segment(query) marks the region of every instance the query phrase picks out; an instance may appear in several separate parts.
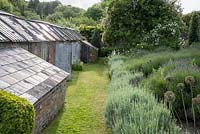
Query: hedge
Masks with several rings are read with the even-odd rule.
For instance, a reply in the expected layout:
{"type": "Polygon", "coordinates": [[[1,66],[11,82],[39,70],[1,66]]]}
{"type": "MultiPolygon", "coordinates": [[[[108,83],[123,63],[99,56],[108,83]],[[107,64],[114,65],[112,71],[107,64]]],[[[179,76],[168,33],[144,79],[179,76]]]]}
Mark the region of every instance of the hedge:
{"type": "Polygon", "coordinates": [[[1,90],[0,93],[0,134],[31,134],[33,130],[34,126],[35,114],[33,105],[28,102],[28,101],[24,99],[6,92],[1,90]]]}
{"type": "Polygon", "coordinates": [[[81,63],[73,64],[72,66],[72,70],[75,71],[83,71],[83,62],[79,62],[81,63]]]}

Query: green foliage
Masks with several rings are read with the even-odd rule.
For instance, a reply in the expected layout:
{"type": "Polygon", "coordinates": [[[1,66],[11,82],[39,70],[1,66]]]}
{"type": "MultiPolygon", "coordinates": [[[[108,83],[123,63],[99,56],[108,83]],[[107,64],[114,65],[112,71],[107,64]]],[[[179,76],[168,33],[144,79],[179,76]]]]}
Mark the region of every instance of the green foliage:
{"type": "Polygon", "coordinates": [[[126,62],[129,64],[125,65],[127,69],[133,71],[133,72],[137,70],[137,71],[141,71],[147,76],[152,73],[154,69],[159,69],[159,67],[166,63],[171,59],[172,60],[188,58],[195,59],[198,64],[199,62],[200,53],[199,55],[199,49],[190,47],[192,48],[184,49],[183,49],[179,51],[168,51],[152,53],[148,54],[138,57],[134,58],[136,59],[131,59],[126,62]]]}
{"type": "MultiPolygon", "coordinates": [[[[145,77],[142,81],[135,85],[142,86],[142,89],[147,89],[155,94],[159,99],[162,102],[164,98],[164,94],[168,91],[174,91],[176,99],[172,104],[171,110],[178,114],[174,115],[175,116],[179,115],[181,119],[184,119],[185,114],[183,109],[185,109],[187,113],[188,119],[192,119],[192,99],[197,99],[197,96],[200,95],[200,91],[198,90],[200,87],[200,80],[199,73],[200,61],[199,56],[200,58],[199,50],[200,52],[199,42],[192,45],[194,46],[177,51],[168,50],[163,51],[162,49],[157,50],[150,53],[149,52],[141,53],[136,54],[116,64],[111,62],[111,69],[110,74],[115,78],[120,77],[124,78],[124,71],[119,70],[119,66],[123,66],[122,70],[130,71],[134,74],[139,71],[143,73],[145,77]],[[194,77],[195,82],[191,89],[191,86],[187,84],[185,79],[189,76],[194,77]],[[183,83],[185,89],[181,90],[179,89],[177,85],[183,83]],[[112,75],[116,73],[120,75],[112,75]],[[116,69],[118,71],[112,71],[116,69]],[[192,88],[192,94],[190,93],[192,88]],[[123,64],[124,61],[124,66],[123,64]],[[184,106],[183,104],[184,101],[184,106]],[[184,107],[185,104],[185,108],[184,107]]],[[[199,102],[198,102],[198,107],[195,105],[196,120],[199,116],[199,102]]],[[[115,88],[118,88],[120,91],[121,85],[115,88]]],[[[119,79],[118,83],[123,80],[119,79]]],[[[138,81],[141,81],[140,77],[138,81]]],[[[117,60],[112,60],[113,62],[117,60]]],[[[130,82],[133,83],[135,82],[130,82]]]]}
{"type": "Polygon", "coordinates": [[[40,16],[36,14],[36,13],[29,10],[26,10],[24,13],[24,17],[28,19],[40,20],[40,16]]]}
{"type": "Polygon", "coordinates": [[[81,63],[73,64],[72,66],[72,70],[75,71],[83,71],[83,62],[79,62],[81,63]]]}
{"type": "Polygon", "coordinates": [[[35,121],[34,114],[34,107],[29,102],[24,99],[18,97],[14,95],[12,95],[4,91],[0,91],[0,133],[3,134],[31,134],[33,130],[34,126],[34,119],[35,121]]]}
{"type": "Polygon", "coordinates": [[[65,19],[63,17],[63,13],[61,12],[56,12],[47,16],[46,20],[53,23],[57,23],[57,22],[62,20],[62,18],[64,23],[65,21],[65,19]]]}
{"type": "Polygon", "coordinates": [[[189,30],[190,22],[192,17],[192,13],[189,13],[184,15],[183,14],[182,19],[189,30]]]}
{"type": "Polygon", "coordinates": [[[114,134],[121,134],[123,133],[128,134],[132,134],[132,132],[139,134],[160,133],[158,134],[171,133],[178,133],[178,129],[175,123],[170,114],[170,111],[163,105],[157,102],[154,96],[145,89],[143,88],[137,87],[138,83],[143,79],[143,73],[138,73],[136,72],[133,74],[128,71],[123,67],[126,62],[127,57],[117,55],[112,57],[111,57],[109,61],[110,69],[111,81],[110,85],[108,89],[108,96],[105,114],[106,121],[107,125],[111,128],[114,134]]]}
{"type": "MultiPolygon", "coordinates": [[[[134,47],[139,43],[141,43],[144,37],[145,36],[158,26],[159,24],[163,26],[169,23],[175,23],[180,27],[182,26],[182,22],[180,17],[179,14],[179,6],[176,5],[174,1],[164,0],[112,0],[109,5],[108,9],[108,13],[105,25],[104,41],[108,44],[113,46],[134,47]]],[[[176,36],[175,35],[177,41],[177,34],[176,36]]]]}
{"type": "Polygon", "coordinates": [[[112,48],[108,47],[101,47],[99,51],[99,57],[108,57],[110,54],[111,56],[111,54],[114,50],[112,48]]]}
{"type": "Polygon", "coordinates": [[[41,2],[38,0],[30,0],[28,3],[28,8],[35,12],[39,15],[41,16],[41,18],[48,16],[49,14],[53,14],[54,13],[56,8],[61,4],[60,2],[56,0],[56,1],[45,2],[41,2]]]}
{"type": "Polygon", "coordinates": [[[16,12],[18,12],[22,15],[24,15],[25,5],[25,0],[9,0],[10,2],[13,6],[13,10],[14,14],[16,12]]]}
{"type": "Polygon", "coordinates": [[[0,3],[0,10],[7,12],[11,12],[13,9],[13,5],[7,0],[1,0],[0,3]]]}
{"type": "Polygon", "coordinates": [[[67,19],[68,18],[80,17],[80,16],[86,11],[80,8],[71,6],[72,5],[66,5],[68,6],[64,5],[61,5],[59,6],[55,9],[55,12],[59,12],[63,13],[63,17],[67,19]]]}
{"type": "Polygon", "coordinates": [[[91,37],[91,41],[92,45],[93,45],[98,48],[101,48],[102,45],[100,31],[96,29],[95,29],[91,37]]]}
{"type": "Polygon", "coordinates": [[[79,29],[80,33],[86,38],[87,38],[89,41],[93,33],[96,28],[97,27],[93,26],[81,25],[79,29]]]}
{"type": "Polygon", "coordinates": [[[80,17],[71,18],[66,21],[69,21],[73,24],[77,24],[75,25],[79,27],[81,25],[95,26],[97,25],[97,22],[90,18],[84,16],[80,16],[80,17]]]}
{"type": "Polygon", "coordinates": [[[189,34],[189,44],[190,46],[193,42],[197,42],[200,41],[199,29],[200,29],[199,25],[200,21],[199,22],[200,17],[199,19],[199,14],[196,12],[194,12],[191,19],[190,23],[189,34]]]}
{"type": "Polygon", "coordinates": [[[39,3],[43,5],[44,11],[44,15],[47,16],[50,14],[54,13],[56,9],[59,5],[60,5],[62,4],[58,1],[53,1],[51,2],[39,3]]]}
{"type": "Polygon", "coordinates": [[[86,17],[91,18],[96,21],[100,21],[103,16],[103,12],[104,14],[103,9],[104,8],[102,8],[100,3],[98,4],[94,4],[92,7],[88,8],[85,14],[85,16],[88,16],[86,17]]]}
{"type": "Polygon", "coordinates": [[[40,3],[40,1],[38,0],[30,0],[28,3],[28,8],[35,10],[36,10],[40,3]]]}
{"type": "MultiPolygon", "coordinates": [[[[176,100],[175,101],[172,105],[173,106],[173,110],[177,112],[180,117],[184,118],[184,108],[182,104],[182,100],[183,102],[184,100],[185,104],[186,111],[191,111],[192,103],[191,104],[192,98],[193,98],[200,94],[200,89],[199,91],[200,85],[199,67],[195,66],[191,58],[190,60],[184,59],[179,59],[181,60],[170,61],[162,66],[159,70],[155,72],[144,82],[147,87],[154,92],[157,97],[162,100],[164,99],[164,93],[167,91],[172,91],[174,92],[176,96],[176,100]],[[192,88],[193,94],[191,94],[191,89],[190,85],[187,84],[185,80],[187,76],[193,76],[195,80],[195,83],[192,88]],[[178,83],[183,83],[184,85],[183,89],[181,90],[177,88],[178,83]],[[183,97],[182,99],[182,95],[183,93],[183,97]]],[[[188,115],[190,119],[192,118],[190,112],[187,112],[188,115]]]]}
{"type": "Polygon", "coordinates": [[[147,34],[143,41],[144,42],[146,42],[148,47],[150,47],[150,46],[155,48],[159,46],[168,46],[172,48],[176,49],[180,48],[181,43],[180,36],[181,32],[180,34],[180,26],[176,23],[167,23],[169,24],[165,24],[163,25],[159,24],[152,30],[147,34]]]}
{"type": "Polygon", "coordinates": [[[99,26],[85,25],[80,25],[79,30],[82,35],[90,42],[94,44],[92,45],[94,45],[99,48],[100,47],[102,42],[101,41],[101,35],[102,31],[100,27],[99,26]]]}

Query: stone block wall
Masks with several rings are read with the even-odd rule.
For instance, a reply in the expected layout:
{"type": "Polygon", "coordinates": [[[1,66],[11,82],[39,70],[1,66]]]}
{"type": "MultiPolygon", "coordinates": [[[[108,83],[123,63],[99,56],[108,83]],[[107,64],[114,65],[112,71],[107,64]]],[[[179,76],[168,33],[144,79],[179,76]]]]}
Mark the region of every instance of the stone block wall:
{"type": "Polygon", "coordinates": [[[47,94],[34,105],[35,109],[35,114],[36,112],[35,119],[35,128],[33,133],[36,134],[40,133],[42,129],[44,129],[55,117],[62,108],[64,104],[65,100],[66,92],[66,79],[54,88],[47,94]]]}

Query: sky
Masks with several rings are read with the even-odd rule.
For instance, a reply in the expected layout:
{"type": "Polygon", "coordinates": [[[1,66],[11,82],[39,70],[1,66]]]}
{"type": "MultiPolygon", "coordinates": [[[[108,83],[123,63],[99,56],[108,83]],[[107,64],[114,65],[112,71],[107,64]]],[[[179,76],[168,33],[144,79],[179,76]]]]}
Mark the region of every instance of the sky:
{"type": "MultiPolygon", "coordinates": [[[[87,8],[92,6],[92,5],[101,1],[102,0],[58,0],[62,3],[68,5],[70,5],[82,8],[87,9],[87,8]]],[[[44,1],[54,1],[52,0],[40,0],[41,2],[44,1]]]]}
{"type": "MultiPolygon", "coordinates": [[[[86,9],[96,3],[100,2],[102,0],[60,0],[63,4],[70,5],[86,9]]],[[[200,10],[200,0],[181,0],[182,8],[183,8],[183,12],[184,14],[187,13],[197,10],[200,10]]],[[[39,0],[42,1],[53,1],[51,0],[39,0]]]]}
{"type": "Polygon", "coordinates": [[[200,0],[181,0],[182,8],[184,8],[183,11],[183,13],[189,13],[193,11],[200,11],[200,0]]]}

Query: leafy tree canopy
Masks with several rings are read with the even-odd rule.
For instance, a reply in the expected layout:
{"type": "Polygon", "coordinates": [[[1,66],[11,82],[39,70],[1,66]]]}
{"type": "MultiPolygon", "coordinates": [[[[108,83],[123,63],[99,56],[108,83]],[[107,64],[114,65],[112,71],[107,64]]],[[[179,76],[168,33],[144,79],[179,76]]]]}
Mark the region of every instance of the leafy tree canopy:
{"type": "Polygon", "coordinates": [[[140,43],[144,36],[145,35],[155,28],[158,24],[164,25],[170,23],[176,23],[179,25],[183,24],[182,23],[180,16],[179,18],[180,11],[180,7],[176,5],[176,1],[174,0],[173,1],[169,0],[110,0],[109,3],[106,22],[104,22],[105,27],[104,40],[107,44],[115,46],[117,44],[124,47],[128,46],[132,46],[133,47],[138,43],[140,43]]]}
{"type": "Polygon", "coordinates": [[[7,0],[0,0],[0,9],[7,12],[11,12],[13,8],[13,5],[7,0]]]}
{"type": "Polygon", "coordinates": [[[199,28],[200,18],[199,13],[195,12],[192,14],[191,22],[190,20],[189,35],[189,42],[190,46],[193,42],[197,42],[200,41],[200,37],[199,32],[200,34],[199,28]]]}
{"type": "Polygon", "coordinates": [[[98,4],[96,4],[89,8],[87,10],[85,14],[87,17],[91,18],[96,21],[101,21],[99,20],[103,17],[104,11],[100,3],[98,4]]]}

